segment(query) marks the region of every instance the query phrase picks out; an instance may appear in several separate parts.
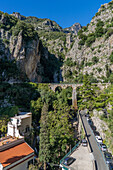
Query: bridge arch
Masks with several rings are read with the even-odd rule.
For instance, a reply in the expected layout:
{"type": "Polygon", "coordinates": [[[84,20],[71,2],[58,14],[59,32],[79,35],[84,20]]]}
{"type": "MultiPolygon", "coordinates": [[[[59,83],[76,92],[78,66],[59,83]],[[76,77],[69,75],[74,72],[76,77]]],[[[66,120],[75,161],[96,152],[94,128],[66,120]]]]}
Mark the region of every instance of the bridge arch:
{"type": "Polygon", "coordinates": [[[61,86],[57,86],[54,91],[56,92],[57,91],[61,92],[62,91],[62,87],[61,86]]]}
{"type": "Polygon", "coordinates": [[[49,86],[55,93],[55,89],[58,87],[62,87],[60,88],[65,89],[68,87],[72,87],[72,104],[77,111],[77,95],[76,88],[80,86],[82,86],[82,84],[62,84],[58,83],[60,84],[49,84],[49,86]]]}

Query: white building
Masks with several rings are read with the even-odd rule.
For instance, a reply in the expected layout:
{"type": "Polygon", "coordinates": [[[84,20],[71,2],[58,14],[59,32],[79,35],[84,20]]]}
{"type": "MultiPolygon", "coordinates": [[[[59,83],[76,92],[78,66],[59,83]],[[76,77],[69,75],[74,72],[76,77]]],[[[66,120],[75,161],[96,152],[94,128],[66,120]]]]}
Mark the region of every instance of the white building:
{"type": "Polygon", "coordinates": [[[25,136],[25,135],[29,134],[29,133],[31,129],[32,117],[32,113],[20,113],[20,115],[18,116],[12,117],[10,122],[8,122],[8,127],[7,127],[8,129],[7,136],[19,137],[20,138],[21,136],[25,136]]]}

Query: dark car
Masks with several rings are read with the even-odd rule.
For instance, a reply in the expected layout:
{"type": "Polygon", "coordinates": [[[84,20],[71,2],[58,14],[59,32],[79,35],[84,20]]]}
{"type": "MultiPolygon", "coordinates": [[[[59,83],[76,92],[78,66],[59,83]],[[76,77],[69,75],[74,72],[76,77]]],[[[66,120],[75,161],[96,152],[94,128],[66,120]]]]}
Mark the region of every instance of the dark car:
{"type": "Polygon", "coordinates": [[[82,146],[87,146],[87,140],[86,139],[82,139],[82,146]]]}
{"type": "Polygon", "coordinates": [[[113,170],[113,163],[109,163],[108,166],[109,166],[109,170],[113,170]]]}
{"type": "Polygon", "coordinates": [[[94,125],[91,125],[92,130],[95,132],[96,128],[94,125]]]}
{"type": "Polygon", "coordinates": [[[67,166],[68,166],[75,161],[75,158],[71,157],[66,157],[62,163],[67,166]]]}
{"type": "Polygon", "coordinates": [[[104,153],[105,159],[107,164],[112,163],[112,154],[108,152],[106,152],[104,153]]]}
{"type": "Polygon", "coordinates": [[[93,124],[92,120],[89,119],[88,122],[88,124],[92,126],[93,124]]]}

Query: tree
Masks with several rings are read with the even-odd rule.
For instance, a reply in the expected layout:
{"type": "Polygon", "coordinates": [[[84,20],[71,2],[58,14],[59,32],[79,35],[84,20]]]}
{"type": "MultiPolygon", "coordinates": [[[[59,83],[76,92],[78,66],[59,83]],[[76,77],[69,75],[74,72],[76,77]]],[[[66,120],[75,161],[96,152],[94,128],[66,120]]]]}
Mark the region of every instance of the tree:
{"type": "Polygon", "coordinates": [[[83,86],[79,88],[78,102],[80,110],[81,109],[83,109],[87,108],[91,110],[93,107],[93,101],[95,94],[94,88],[91,86],[91,82],[88,80],[88,76],[86,75],[84,75],[83,80],[83,86]]]}
{"type": "Polygon", "coordinates": [[[49,162],[50,156],[50,147],[49,136],[48,121],[48,106],[45,102],[42,109],[41,117],[40,126],[41,130],[40,128],[40,133],[39,137],[40,137],[39,154],[39,158],[42,163],[44,163],[44,170],[46,170],[46,163],[49,162]]]}
{"type": "Polygon", "coordinates": [[[61,155],[62,155],[63,157],[70,145],[71,143],[73,146],[74,140],[74,129],[72,129],[72,125],[70,120],[72,119],[72,115],[70,113],[70,109],[68,105],[67,105],[65,101],[61,103],[59,100],[58,101],[54,101],[54,111],[49,112],[49,123],[50,135],[51,153],[51,158],[52,162],[56,163],[58,162],[61,155]]]}

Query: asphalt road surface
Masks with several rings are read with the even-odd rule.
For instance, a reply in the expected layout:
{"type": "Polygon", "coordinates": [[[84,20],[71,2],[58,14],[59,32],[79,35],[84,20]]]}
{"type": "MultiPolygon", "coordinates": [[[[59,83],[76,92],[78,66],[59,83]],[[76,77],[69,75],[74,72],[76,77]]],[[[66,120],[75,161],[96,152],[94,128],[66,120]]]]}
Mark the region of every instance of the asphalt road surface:
{"type": "Polygon", "coordinates": [[[92,152],[94,156],[94,158],[96,161],[97,166],[97,170],[108,170],[108,168],[105,162],[104,157],[97,144],[95,137],[92,132],[89,124],[88,123],[84,114],[85,114],[85,111],[81,111],[80,116],[81,114],[81,118],[83,122],[84,128],[85,126],[86,133],[88,137],[88,139],[90,143],[91,149],[92,147],[92,152]]]}

